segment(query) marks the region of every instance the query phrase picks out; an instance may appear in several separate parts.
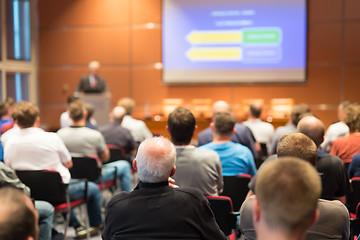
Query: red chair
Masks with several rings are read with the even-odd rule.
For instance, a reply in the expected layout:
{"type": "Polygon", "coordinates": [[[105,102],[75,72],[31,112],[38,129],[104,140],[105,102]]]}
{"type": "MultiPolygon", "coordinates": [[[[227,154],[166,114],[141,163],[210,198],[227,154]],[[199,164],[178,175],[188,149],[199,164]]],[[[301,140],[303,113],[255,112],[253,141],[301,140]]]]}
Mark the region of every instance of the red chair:
{"type": "Polygon", "coordinates": [[[243,202],[244,201],[249,190],[248,185],[252,177],[248,174],[239,174],[241,175],[233,176],[223,176],[224,184],[224,186],[223,191],[221,195],[230,197],[234,205],[234,209],[237,211],[239,210],[243,202]]]}
{"type": "Polygon", "coordinates": [[[111,144],[107,144],[107,148],[109,149],[110,154],[110,158],[108,162],[108,163],[120,160],[125,160],[131,163],[129,164],[133,164],[132,163],[131,155],[130,154],[126,154],[126,152],[123,146],[111,144]]]}
{"type": "Polygon", "coordinates": [[[216,221],[219,226],[219,227],[227,237],[232,240],[235,240],[237,234],[236,229],[237,215],[239,215],[239,212],[233,212],[233,207],[232,203],[231,198],[224,196],[206,196],[210,204],[210,208],[211,208],[214,214],[216,221]]]}
{"type": "MultiPolygon", "coordinates": [[[[68,184],[64,184],[61,177],[59,173],[55,171],[41,170],[17,170],[16,173],[20,180],[31,189],[31,197],[36,200],[41,200],[46,201],[52,204],[56,212],[66,212],[66,222],[64,232],[64,239],[65,239],[70,219],[70,212],[73,208],[86,205],[87,199],[87,180],[79,180],[77,183],[81,181],[85,181],[84,198],[73,201],[70,201],[69,195],[67,190],[68,184]]],[[[87,230],[89,226],[87,210],[86,206],[84,211],[85,215],[85,219],[87,230]]],[[[90,237],[88,232],[88,234],[88,240],[90,237]]]]}

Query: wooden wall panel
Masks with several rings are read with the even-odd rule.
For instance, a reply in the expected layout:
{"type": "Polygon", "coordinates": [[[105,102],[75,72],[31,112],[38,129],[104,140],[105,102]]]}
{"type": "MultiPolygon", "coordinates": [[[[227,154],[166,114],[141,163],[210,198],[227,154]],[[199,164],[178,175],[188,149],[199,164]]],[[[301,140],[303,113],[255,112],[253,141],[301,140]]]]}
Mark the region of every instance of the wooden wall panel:
{"type": "Polygon", "coordinates": [[[309,0],[308,3],[308,15],[309,21],[330,20],[339,20],[341,19],[342,9],[342,1],[336,0],[309,0]]]}
{"type": "Polygon", "coordinates": [[[151,63],[161,62],[161,29],[157,28],[149,29],[140,28],[142,29],[134,29],[132,32],[132,45],[131,43],[132,60],[134,64],[151,63]]]}
{"type": "Polygon", "coordinates": [[[327,62],[325,63],[334,62],[339,62],[341,54],[341,23],[334,23],[315,23],[310,25],[308,29],[308,63],[317,62],[327,62]]]}
{"type": "Polygon", "coordinates": [[[345,40],[344,47],[345,61],[348,62],[356,62],[360,65],[360,21],[358,22],[349,22],[345,24],[345,37],[344,35],[345,40]]]}
{"type": "Polygon", "coordinates": [[[40,45],[41,49],[40,54],[40,64],[53,65],[61,65],[86,64],[90,61],[95,59],[101,62],[103,65],[108,64],[127,64],[129,61],[129,31],[124,29],[108,28],[96,29],[83,29],[61,30],[49,30],[41,31],[40,36],[40,45]]]}
{"type": "Polygon", "coordinates": [[[360,1],[356,0],[345,0],[345,15],[346,19],[350,19],[355,20],[353,19],[360,20],[360,13],[359,15],[360,9],[360,1]]]}
{"type": "Polygon", "coordinates": [[[129,25],[129,3],[131,0],[68,0],[39,0],[39,11],[40,13],[39,24],[41,28],[48,27],[46,28],[77,26],[96,26],[119,25],[129,25]]]}
{"type": "Polygon", "coordinates": [[[133,24],[142,24],[150,22],[155,23],[161,23],[161,4],[162,0],[131,0],[131,9],[132,15],[131,19],[133,24]]]}
{"type": "Polygon", "coordinates": [[[139,117],[150,116],[161,113],[161,105],[163,98],[184,98],[185,104],[189,104],[192,98],[210,98],[214,101],[222,99],[230,102],[237,112],[243,98],[263,98],[268,105],[271,98],[288,97],[294,98],[296,103],[309,103],[313,108],[313,112],[317,115],[328,125],[336,120],[336,105],[343,100],[360,101],[359,87],[360,65],[360,4],[358,0],[308,0],[308,78],[305,84],[261,84],[249,85],[245,84],[193,85],[180,86],[163,84],[161,78],[161,70],[155,68],[154,64],[161,61],[161,0],[55,0],[51,1],[39,0],[39,72],[40,104],[44,122],[52,127],[58,126],[58,116],[64,109],[65,99],[74,89],[82,75],[86,74],[88,61],[96,59],[102,63],[101,75],[105,77],[112,93],[112,105],[121,97],[129,96],[134,98],[138,105],[134,114],[139,117]],[[147,23],[155,23],[151,28],[147,28],[147,23]]]}

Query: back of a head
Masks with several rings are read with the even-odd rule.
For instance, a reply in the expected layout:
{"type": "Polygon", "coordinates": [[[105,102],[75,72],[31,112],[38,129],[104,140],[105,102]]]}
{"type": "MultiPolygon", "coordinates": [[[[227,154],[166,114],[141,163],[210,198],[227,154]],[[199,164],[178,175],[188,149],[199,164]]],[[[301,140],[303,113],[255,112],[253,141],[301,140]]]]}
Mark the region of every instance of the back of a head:
{"type": "Polygon", "coordinates": [[[0,239],[3,240],[27,240],[29,236],[34,239],[38,239],[38,231],[37,226],[38,222],[36,212],[33,206],[31,206],[32,202],[24,193],[19,190],[12,187],[2,187],[0,190],[0,239]]]}
{"type": "Polygon", "coordinates": [[[350,130],[350,132],[355,132],[360,131],[360,105],[356,103],[353,103],[349,105],[344,109],[344,120],[343,120],[348,126],[350,130]]]}
{"type": "Polygon", "coordinates": [[[83,119],[84,115],[85,107],[84,103],[80,100],[79,100],[72,102],[69,107],[69,114],[71,119],[75,122],[77,122],[83,119]]]}
{"type": "Polygon", "coordinates": [[[299,104],[294,106],[291,112],[291,117],[292,123],[296,126],[303,116],[305,114],[310,112],[310,107],[304,104],[299,104]]]}
{"type": "Polygon", "coordinates": [[[79,100],[79,97],[74,95],[70,95],[69,97],[68,95],[67,101],[68,105],[75,101],[79,100]]]}
{"type": "Polygon", "coordinates": [[[251,115],[255,118],[260,118],[262,110],[262,108],[260,104],[251,104],[250,107],[250,111],[251,115]]]}
{"type": "Polygon", "coordinates": [[[36,120],[39,115],[39,111],[38,107],[34,104],[30,102],[21,101],[23,102],[17,102],[14,108],[14,110],[12,114],[14,118],[19,126],[25,128],[32,127],[35,123],[36,120]]]}
{"type": "Polygon", "coordinates": [[[0,118],[1,118],[7,114],[8,112],[8,107],[9,107],[8,103],[4,102],[0,103],[0,118]]]}
{"type": "Polygon", "coordinates": [[[314,141],[317,147],[319,147],[322,142],[324,137],[325,127],[322,121],[319,119],[313,116],[307,116],[302,118],[299,122],[297,127],[299,132],[304,134],[310,138],[314,141]]]}
{"type": "Polygon", "coordinates": [[[317,161],[318,157],[317,152],[317,146],[309,137],[304,134],[300,133],[289,133],[282,136],[279,141],[277,148],[277,153],[278,157],[294,157],[302,159],[308,162],[314,166],[316,166],[317,161]]]}
{"type": "Polygon", "coordinates": [[[95,111],[94,106],[92,104],[88,103],[86,103],[85,106],[85,108],[87,112],[87,119],[90,119],[93,115],[95,111]]]}
{"type": "Polygon", "coordinates": [[[223,112],[230,111],[230,107],[228,103],[222,100],[215,102],[212,107],[212,109],[213,115],[214,115],[219,112],[223,112]]]}
{"type": "Polygon", "coordinates": [[[194,130],[195,130],[196,122],[195,118],[191,112],[191,111],[186,108],[183,107],[179,107],[169,114],[167,122],[168,127],[171,137],[172,142],[176,145],[186,145],[190,143],[193,136],[194,130]]]}
{"type": "Polygon", "coordinates": [[[236,117],[234,116],[232,112],[228,111],[224,112],[220,112],[216,113],[213,117],[215,132],[221,136],[227,136],[232,134],[234,127],[237,121],[236,117]]]}
{"type": "Polygon", "coordinates": [[[317,205],[321,192],[321,182],[319,176],[314,167],[302,160],[296,158],[284,157],[268,163],[261,167],[257,175],[257,179],[255,187],[256,191],[256,196],[266,225],[271,229],[280,231],[288,237],[296,233],[304,233],[312,224],[316,213],[317,205]]]}
{"type": "Polygon", "coordinates": [[[131,115],[133,111],[133,110],[135,107],[135,101],[133,99],[129,98],[124,97],[126,98],[121,98],[117,103],[118,106],[121,106],[125,108],[126,109],[126,113],[127,115],[131,115]]]}
{"type": "Polygon", "coordinates": [[[176,156],[176,151],[174,145],[167,139],[163,137],[155,137],[147,139],[140,144],[137,154],[136,158],[138,175],[140,181],[148,183],[153,183],[167,181],[175,164],[176,156]]]}
{"type": "Polygon", "coordinates": [[[122,106],[119,106],[115,107],[112,111],[111,116],[113,121],[119,123],[121,123],[124,116],[125,116],[126,112],[125,108],[121,107],[122,106]]]}

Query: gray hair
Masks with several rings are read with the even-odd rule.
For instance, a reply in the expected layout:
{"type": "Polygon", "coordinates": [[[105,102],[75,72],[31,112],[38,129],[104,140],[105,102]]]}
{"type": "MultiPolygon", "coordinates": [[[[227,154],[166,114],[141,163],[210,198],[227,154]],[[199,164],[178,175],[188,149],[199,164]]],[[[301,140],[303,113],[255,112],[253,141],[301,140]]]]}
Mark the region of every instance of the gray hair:
{"type": "Polygon", "coordinates": [[[176,151],[174,145],[167,139],[163,137],[155,137],[146,140],[141,143],[138,149],[137,156],[136,156],[138,175],[140,181],[148,183],[153,183],[167,181],[173,168],[175,164],[176,156],[176,151]]]}

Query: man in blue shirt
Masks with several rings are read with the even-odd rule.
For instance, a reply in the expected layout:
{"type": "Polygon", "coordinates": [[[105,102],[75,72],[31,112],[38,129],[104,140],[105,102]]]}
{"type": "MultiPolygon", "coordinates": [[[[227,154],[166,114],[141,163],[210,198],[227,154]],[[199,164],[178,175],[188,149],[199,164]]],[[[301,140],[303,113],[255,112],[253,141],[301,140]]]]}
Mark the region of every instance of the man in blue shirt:
{"type": "Polygon", "coordinates": [[[237,121],[235,117],[229,110],[225,112],[219,112],[214,115],[213,120],[210,126],[212,130],[213,136],[213,141],[200,147],[200,149],[206,149],[216,151],[219,155],[222,166],[223,176],[233,176],[241,174],[249,174],[253,177],[256,173],[256,168],[253,156],[250,150],[245,146],[239,143],[232,142],[231,138],[235,131],[234,127],[236,122],[237,121]]]}

